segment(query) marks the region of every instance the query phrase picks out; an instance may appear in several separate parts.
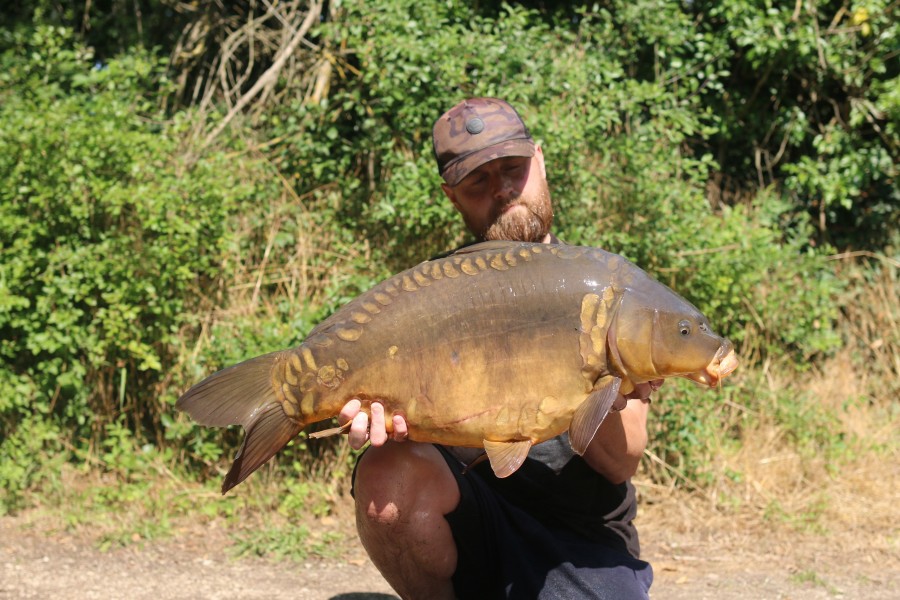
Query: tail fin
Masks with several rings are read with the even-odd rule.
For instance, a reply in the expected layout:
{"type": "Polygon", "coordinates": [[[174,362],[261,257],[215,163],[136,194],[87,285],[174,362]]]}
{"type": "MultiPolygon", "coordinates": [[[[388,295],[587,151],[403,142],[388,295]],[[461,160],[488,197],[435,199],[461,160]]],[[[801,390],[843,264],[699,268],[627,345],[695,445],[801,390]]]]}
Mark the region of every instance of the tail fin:
{"type": "Polygon", "coordinates": [[[242,481],[267,461],[303,429],[303,424],[290,419],[285,413],[275,393],[272,381],[272,370],[279,353],[273,353],[252,359],[217,372],[191,388],[177,401],[176,408],[186,412],[201,425],[222,426],[241,424],[246,432],[242,445],[223,483],[222,494],[242,481]]]}
{"type": "Polygon", "coordinates": [[[266,405],[254,413],[252,423],[244,426],[246,433],[243,443],[237,454],[233,463],[223,482],[222,493],[224,494],[230,489],[240,483],[281,449],[302,430],[303,426],[289,419],[285,414],[280,403],[274,402],[266,405]]]}

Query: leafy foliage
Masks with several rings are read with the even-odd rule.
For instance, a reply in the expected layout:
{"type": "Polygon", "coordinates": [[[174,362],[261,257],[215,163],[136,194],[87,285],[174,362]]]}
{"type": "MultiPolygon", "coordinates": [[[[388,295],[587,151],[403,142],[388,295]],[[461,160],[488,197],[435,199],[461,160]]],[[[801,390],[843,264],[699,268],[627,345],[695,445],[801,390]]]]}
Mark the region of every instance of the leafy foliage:
{"type": "Polygon", "coordinates": [[[42,442],[55,454],[54,431],[85,444],[105,436],[105,426],[124,417],[132,434],[144,435],[159,429],[161,413],[169,408],[153,395],[176,359],[173,353],[183,329],[190,326],[190,313],[212,290],[207,287],[222,271],[222,252],[230,241],[229,219],[243,203],[256,200],[266,187],[245,174],[258,166],[250,162],[235,170],[223,153],[202,158],[190,165],[179,145],[186,114],[166,121],[150,101],[165,83],[160,62],[140,51],[103,66],[92,66],[90,51],[78,45],[64,29],[38,28],[2,58],[7,83],[0,109],[0,300],[0,374],[15,388],[0,407],[3,455],[20,464],[27,458],[17,439],[33,437],[26,449],[33,453],[42,442]]]}
{"type": "Polygon", "coordinates": [[[783,185],[796,209],[807,209],[819,229],[819,237],[842,246],[877,248],[896,240],[898,221],[897,165],[899,156],[897,106],[900,73],[897,38],[900,32],[895,3],[884,1],[853,3],[841,1],[789,4],[726,1],[690,3],[701,30],[727,44],[715,60],[728,60],[727,93],[708,93],[705,102],[721,115],[723,127],[710,140],[725,175],[739,180],[754,172],[760,185],[783,185]]]}

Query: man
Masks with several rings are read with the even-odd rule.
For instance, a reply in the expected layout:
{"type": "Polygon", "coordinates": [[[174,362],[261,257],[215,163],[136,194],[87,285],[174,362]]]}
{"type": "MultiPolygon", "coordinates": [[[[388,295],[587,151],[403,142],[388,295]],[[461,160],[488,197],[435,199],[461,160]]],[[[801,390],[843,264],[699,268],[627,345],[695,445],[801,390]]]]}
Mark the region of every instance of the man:
{"type": "MultiPolygon", "coordinates": [[[[650,565],[638,559],[638,535],[631,522],[637,509],[631,481],[647,442],[646,425],[650,388],[645,384],[628,399],[624,409],[609,414],[582,458],[574,454],[565,435],[533,447],[524,465],[509,478],[497,479],[485,462],[463,473],[463,467],[475,458],[468,450],[405,441],[407,424],[397,415],[386,425],[383,405],[373,402],[370,416],[360,410],[359,400],[351,400],[340,414],[341,423],[351,422],[349,439],[355,449],[370,441],[372,446],[361,456],[353,479],[358,533],[375,566],[404,599],[495,598],[647,598],[652,576],[650,565]]],[[[552,211],[541,146],[536,145],[516,111],[507,102],[490,98],[475,98],[459,103],[436,121],[432,138],[443,190],[477,240],[515,240],[547,243],[558,242],[551,233],[552,211]]]]}

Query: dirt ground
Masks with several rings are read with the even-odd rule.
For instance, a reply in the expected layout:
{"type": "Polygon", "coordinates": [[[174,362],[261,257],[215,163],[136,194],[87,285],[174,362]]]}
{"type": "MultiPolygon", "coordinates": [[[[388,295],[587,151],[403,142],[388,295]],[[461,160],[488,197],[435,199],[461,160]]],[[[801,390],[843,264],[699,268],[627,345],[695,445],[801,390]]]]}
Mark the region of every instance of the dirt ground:
{"type": "MultiPolygon", "coordinates": [[[[182,599],[240,599],[385,600],[396,598],[361,550],[352,550],[341,559],[280,562],[256,558],[234,559],[226,552],[227,534],[216,527],[185,531],[174,539],[145,543],[137,541],[128,547],[101,552],[88,532],[74,534],[55,531],[28,515],[0,518],[0,599],[32,598],[169,600],[182,599]]],[[[640,521],[645,558],[652,563],[656,575],[650,597],[663,600],[812,599],[837,598],[883,600],[900,598],[900,563],[896,530],[873,545],[855,537],[806,534],[768,536],[758,527],[745,528],[733,520],[688,524],[673,528],[670,509],[662,506],[645,509],[640,521]]]]}

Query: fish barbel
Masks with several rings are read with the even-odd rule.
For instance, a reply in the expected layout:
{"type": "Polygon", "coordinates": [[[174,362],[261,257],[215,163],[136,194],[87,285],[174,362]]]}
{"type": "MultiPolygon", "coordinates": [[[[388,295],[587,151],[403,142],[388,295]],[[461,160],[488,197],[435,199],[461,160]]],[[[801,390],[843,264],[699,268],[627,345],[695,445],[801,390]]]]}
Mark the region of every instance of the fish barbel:
{"type": "Polygon", "coordinates": [[[619,255],[591,247],[513,242],[485,242],[401,272],[357,297],[316,326],[299,346],[253,358],[217,372],[190,388],[175,404],[204,426],[243,425],[245,439],[223,483],[223,493],[238,484],[282,448],[307,425],[335,417],[348,400],[358,397],[366,411],[373,401],[383,402],[387,424],[396,413],[407,419],[409,440],[485,449],[496,476],[505,478],[519,468],[532,446],[567,431],[574,451],[582,455],[619,395],[628,393],[638,384],[678,376],[713,387],[738,366],[732,343],[712,332],[709,322],[693,305],[619,255]]]}

